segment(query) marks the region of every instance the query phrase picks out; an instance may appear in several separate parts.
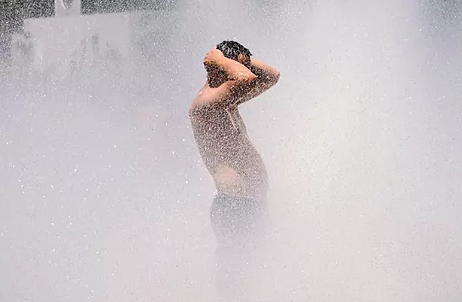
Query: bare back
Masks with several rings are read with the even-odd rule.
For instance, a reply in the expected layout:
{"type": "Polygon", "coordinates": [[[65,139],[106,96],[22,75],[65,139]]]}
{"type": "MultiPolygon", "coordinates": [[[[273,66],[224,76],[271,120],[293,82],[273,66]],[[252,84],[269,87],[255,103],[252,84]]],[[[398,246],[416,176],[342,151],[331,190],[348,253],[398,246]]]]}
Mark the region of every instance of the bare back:
{"type": "MultiPolygon", "coordinates": [[[[268,179],[267,172],[261,157],[249,139],[244,122],[236,106],[225,105],[222,103],[209,103],[202,106],[192,106],[190,112],[191,122],[195,139],[204,162],[215,181],[218,192],[221,192],[233,195],[240,195],[261,200],[265,200],[268,186],[268,179]]],[[[200,94],[194,103],[201,103],[200,94]]]]}

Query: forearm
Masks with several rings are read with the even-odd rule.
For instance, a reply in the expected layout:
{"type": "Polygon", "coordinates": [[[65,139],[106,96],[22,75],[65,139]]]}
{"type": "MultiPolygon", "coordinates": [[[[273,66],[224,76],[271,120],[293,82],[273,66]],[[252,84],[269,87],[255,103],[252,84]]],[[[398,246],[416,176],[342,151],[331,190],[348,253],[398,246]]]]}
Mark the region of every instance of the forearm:
{"type": "Polygon", "coordinates": [[[240,98],[236,104],[239,105],[259,95],[269,89],[273,86],[279,81],[280,73],[278,70],[266,64],[261,61],[255,59],[251,59],[251,69],[252,73],[256,75],[256,80],[251,82],[255,85],[247,94],[245,98],[240,98]]]}
{"type": "Polygon", "coordinates": [[[251,66],[250,71],[254,74],[260,79],[264,81],[274,82],[274,83],[278,81],[280,76],[280,71],[266,64],[259,60],[255,59],[251,59],[251,66]]]}
{"type": "Polygon", "coordinates": [[[248,68],[236,61],[225,57],[223,57],[221,58],[215,62],[215,65],[223,70],[227,76],[229,80],[252,80],[258,77],[249,70],[248,68]]]}

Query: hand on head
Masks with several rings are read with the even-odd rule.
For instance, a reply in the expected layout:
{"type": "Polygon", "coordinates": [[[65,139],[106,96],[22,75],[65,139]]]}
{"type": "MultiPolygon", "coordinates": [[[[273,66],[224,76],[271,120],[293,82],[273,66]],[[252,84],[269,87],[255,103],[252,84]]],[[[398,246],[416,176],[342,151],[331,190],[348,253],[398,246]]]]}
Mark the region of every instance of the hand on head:
{"type": "Polygon", "coordinates": [[[214,48],[209,52],[207,53],[204,59],[204,64],[206,67],[212,65],[218,65],[218,61],[225,56],[223,54],[220,50],[216,49],[218,48],[214,48]]]}

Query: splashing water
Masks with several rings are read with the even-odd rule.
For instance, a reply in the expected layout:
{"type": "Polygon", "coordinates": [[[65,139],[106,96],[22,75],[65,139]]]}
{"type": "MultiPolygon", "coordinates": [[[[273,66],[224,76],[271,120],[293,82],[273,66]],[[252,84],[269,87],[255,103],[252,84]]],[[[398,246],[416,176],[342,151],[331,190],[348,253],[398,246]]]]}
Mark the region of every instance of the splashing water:
{"type": "MultiPolygon", "coordinates": [[[[462,236],[459,231],[462,217],[459,155],[462,150],[461,130],[462,58],[462,6],[456,1],[328,1],[228,1],[181,2],[170,10],[88,16],[88,24],[62,20],[59,26],[67,26],[84,41],[73,52],[79,56],[64,56],[59,27],[40,41],[49,48],[15,49],[11,65],[2,69],[0,116],[0,282],[0,301],[214,301],[214,240],[208,213],[215,187],[199,157],[189,125],[186,109],[205,78],[201,60],[211,46],[224,39],[235,39],[249,47],[254,55],[282,70],[280,83],[267,93],[243,106],[241,111],[252,139],[266,161],[271,179],[271,215],[278,229],[270,244],[272,252],[261,255],[262,268],[255,272],[253,298],[259,301],[456,301],[462,294],[462,236]],[[90,32],[91,24],[106,24],[113,35],[97,38],[90,32]],[[128,19],[126,27],[120,27],[119,17],[128,19]]],[[[40,38],[31,34],[32,46],[40,38]]]]}

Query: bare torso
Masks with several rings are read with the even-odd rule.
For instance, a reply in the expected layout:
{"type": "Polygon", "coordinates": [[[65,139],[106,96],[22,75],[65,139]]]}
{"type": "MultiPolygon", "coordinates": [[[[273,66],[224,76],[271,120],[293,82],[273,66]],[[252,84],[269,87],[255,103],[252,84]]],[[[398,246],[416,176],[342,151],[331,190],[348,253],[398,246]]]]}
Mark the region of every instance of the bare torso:
{"type": "Polygon", "coordinates": [[[199,108],[195,108],[195,113],[190,115],[194,134],[200,153],[207,168],[213,177],[218,191],[226,194],[243,196],[256,199],[261,201],[265,201],[268,187],[268,179],[267,172],[261,157],[249,139],[245,125],[237,107],[226,107],[220,104],[211,104],[199,108]]]}

